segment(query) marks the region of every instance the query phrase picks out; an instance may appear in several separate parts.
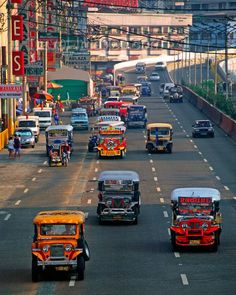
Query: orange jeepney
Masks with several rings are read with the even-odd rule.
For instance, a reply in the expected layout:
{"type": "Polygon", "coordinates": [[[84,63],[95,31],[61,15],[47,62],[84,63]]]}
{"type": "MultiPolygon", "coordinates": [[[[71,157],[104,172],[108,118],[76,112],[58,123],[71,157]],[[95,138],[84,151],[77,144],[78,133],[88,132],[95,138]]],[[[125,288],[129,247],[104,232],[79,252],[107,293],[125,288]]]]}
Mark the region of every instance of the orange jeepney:
{"type": "Polygon", "coordinates": [[[126,153],[126,139],[124,135],[126,128],[123,126],[105,126],[99,129],[99,140],[97,148],[98,154],[98,158],[105,157],[113,157],[117,156],[121,158],[125,157],[126,153]]]}
{"type": "Polygon", "coordinates": [[[84,280],[85,262],[90,259],[90,254],[88,246],[84,236],[85,215],[82,211],[72,210],[54,210],[52,211],[45,211],[39,212],[33,220],[34,226],[34,236],[32,244],[32,281],[36,282],[39,281],[43,272],[49,269],[57,271],[65,271],[76,270],[78,280],[84,280]]]}

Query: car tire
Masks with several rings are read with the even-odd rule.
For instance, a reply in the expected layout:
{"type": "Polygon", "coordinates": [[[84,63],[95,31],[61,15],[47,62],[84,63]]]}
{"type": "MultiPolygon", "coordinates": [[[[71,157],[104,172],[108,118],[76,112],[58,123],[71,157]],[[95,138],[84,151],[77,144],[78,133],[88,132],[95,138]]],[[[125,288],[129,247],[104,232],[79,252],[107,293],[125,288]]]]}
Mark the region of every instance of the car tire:
{"type": "Polygon", "coordinates": [[[195,138],[196,136],[193,132],[192,134],[192,138],[195,138]]]}
{"type": "Polygon", "coordinates": [[[32,282],[38,282],[40,281],[41,271],[38,265],[37,264],[37,257],[33,255],[32,256],[32,273],[31,271],[32,277],[32,282]]]}
{"type": "Polygon", "coordinates": [[[120,158],[123,159],[125,158],[126,154],[126,153],[123,149],[121,152],[120,158]]]}
{"type": "Polygon", "coordinates": [[[85,260],[83,256],[81,255],[80,254],[77,258],[77,279],[80,281],[84,280],[85,264],[85,260]]]}
{"type": "Polygon", "coordinates": [[[35,145],[32,145],[32,148],[35,148],[35,145]]]}
{"type": "Polygon", "coordinates": [[[152,144],[148,144],[147,147],[147,149],[148,153],[152,153],[153,151],[153,145],[152,144]]]}
{"type": "Polygon", "coordinates": [[[176,236],[174,232],[171,232],[171,243],[173,252],[175,252],[179,250],[179,248],[177,244],[176,243],[176,236]]]}
{"type": "Polygon", "coordinates": [[[170,155],[172,152],[172,147],[173,146],[169,145],[167,147],[167,151],[170,155]]]}
{"type": "Polygon", "coordinates": [[[82,255],[85,261],[88,261],[90,258],[90,250],[88,245],[85,239],[83,238],[79,238],[78,243],[78,248],[82,248],[83,249],[83,253],[82,255]]]}

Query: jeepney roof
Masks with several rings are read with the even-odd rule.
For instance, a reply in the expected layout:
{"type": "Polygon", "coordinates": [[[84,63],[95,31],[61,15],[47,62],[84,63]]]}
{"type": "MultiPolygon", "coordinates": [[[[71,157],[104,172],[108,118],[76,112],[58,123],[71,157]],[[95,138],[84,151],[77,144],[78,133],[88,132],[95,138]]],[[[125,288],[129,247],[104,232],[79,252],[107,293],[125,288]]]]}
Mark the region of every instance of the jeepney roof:
{"type": "Polygon", "coordinates": [[[150,123],[147,125],[147,129],[158,128],[168,128],[172,129],[172,125],[168,123],[150,123]]]}
{"type": "Polygon", "coordinates": [[[99,176],[98,181],[103,181],[111,179],[116,180],[132,180],[138,182],[140,181],[138,173],[134,171],[128,170],[108,170],[101,172],[101,174],[99,176]]]}
{"type": "Polygon", "coordinates": [[[18,116],[17,119],[19,121],[25,120],[23,121],[28,120],[37,120],[38,122],[39,118],[38,116],[34,116],[30,115],[29,116],[25,115],[21,116],[18,116]]]}
{"type": "Polygon", "coordinates": [[[171,194],[171,200],[174,201],[178,201],[178,198],[181,197],[195,197],[202,198],[211,197],[213,201],[219,201],[221,198],[220,193],[217,189],[205,187],[191,187],[187,188],[178,188],[173,190],[171,194]]]}
{"type": "Polygon", "coordinates": [[[79,113],[83,112],[81,113],[87,113],[87,110],[84,108],[74,108],[76,109],[72,109],[72,113],[74,113],[81,112],[79,113]]]}
{"type": "Polygon", "coordinates": [[[52,130],[64,130],[71,131],[73,130],[73,126],[72,126],[68,124],[69,125],[52,125],[47,127],[45,131],[46,132],[48,132],[52,130]]]}
{"type": "Polygon", "coordinates": [[[85,213],[81,211],[73,210],[54,210],[50,211],[42,211],[37,214],[33,221],[34,224],[45,224],[56,223],[63,224],[68,223],[83,224],[85,221],[85,213]]]}

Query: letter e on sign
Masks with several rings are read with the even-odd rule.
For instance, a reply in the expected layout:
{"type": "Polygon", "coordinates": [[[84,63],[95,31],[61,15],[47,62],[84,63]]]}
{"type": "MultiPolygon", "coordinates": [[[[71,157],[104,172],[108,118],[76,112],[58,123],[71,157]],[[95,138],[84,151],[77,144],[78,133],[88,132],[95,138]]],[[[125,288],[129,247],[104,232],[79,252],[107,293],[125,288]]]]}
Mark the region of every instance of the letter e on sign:
{"type": "Polygon", "coordinates": [[[13,75],[19,76],[23,76],[24,74],[24,52],[22,51],[13,51],[12,54],[12,67],[13,75]]]}
{"type": "Polygon", "coordinates": [[[23,39],[23,16],[21,15],[16,15],[11,17],[12,23],[12,39],[13,41],[17,40],[22,41],[23,39]]]}

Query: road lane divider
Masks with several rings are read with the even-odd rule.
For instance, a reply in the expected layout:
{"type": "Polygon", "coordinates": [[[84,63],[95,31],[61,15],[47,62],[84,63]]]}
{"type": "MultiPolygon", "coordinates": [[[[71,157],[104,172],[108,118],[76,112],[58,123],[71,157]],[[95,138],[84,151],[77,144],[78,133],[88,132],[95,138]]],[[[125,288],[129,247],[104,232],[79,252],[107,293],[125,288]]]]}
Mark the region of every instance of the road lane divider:
{"type": "Polygon", "coordinates": [[[165,218],[166,218],[170,217],[168,216],[168,212],[167,211],[163,211],[163,214],[165,218]]]}
{"type": "Polygon", "coordinates": [[[72,276],[69,282],[69,287],[74,287],[75,285],[76,280],[76,276],[72,276]]]}
{"type": "Polygon", "coordinates": [[[87,204],[91,204],[92,200],[90,199],[88,199],[87,202],[87,204]]]}
{"type": "Polygon", "coordinates": [[[32,181],[35,181],[36,179],[36,177],[34,177],[33,176],[32,181]]]}
{"type": "Polygon", "coordinates": [[[157,182],[158,180],[158,178],[156,177],[154,177],[154,181],[157,182]]]}
{"type": "Polygon", "coordinates": [[[48,162],[49,161],[44,161],[43,165],[44,164],[45,166],[48,162]]]}
{"type": "Polygon", "coordinates": [[[192,139],[188,140],[192,143],[193,143],[193,140],[192,139]]]}
{"type": "Polygon", "coordinates": [[[199,151],[199,153],[198,151],[199,155],[202,155],[202,152],[199,151]]]}
{"type": "Polygon", "coordinates": [[[21,202],[21,200],[18,200],[15,204],[17,207],[21,202]]]}
{"type": "Polygon", "coordinates": [[[96,169],[93,171],[98,172],[98,168],[94,168],[96,169]]]}
{"type": "Polygon", "coordinates": [[[218,176],[216,176],[216,179],[220,181],[220,177],[218,176]]]}
{"type": "Polygon", "coordinates": [[[98,179],[95,177],[93,177],[93,181],[96,181],[98,179]]]}
{"type": "Polygon", "coordinates": [[[96,163],[99,164],[99,160],[97,160],[96,163]]]}
{"type": "Polygon", "coordinates": [[[169,227],[167,230],[168,230],[168,234],[170,237],[171,233],[169,227]]]}
{"type": "Polygon", "coordinates": [[[27,193],[29,190],[27,187],[24,191],[24,193],[27,193]]]}
{"type": "Polygon", "coordinates": [[[236,197],[233,197],[234,200],[236,200],[236,197]]]}
{"type": "Polygon", "coordinates": [[[209,168],[212,172],[214,170],[213,167],[209,166],[209,168]]]}
{"type": "Polygon", "coordinates": [[[174,252],[174,256],[177,258],[180,258],[180,253],[178,252],[174,252]]]}
{"type": "Polygon", "coordinates": [[[185,285],[189,285],[189,284],[186,274],[181,274],[180,277],[181,275],[182,284],[185,285]]]}
{"type": "Polygon", "coordinates": [[[156,171],[155,167],[152,167],[152,171],[155,172],[156,171]]]}
{"type": "Polygon", "coordinates": [[[197,149],[198,148],[197,145],[194,145],[194,148],[197,149]]]}
{"type": "Polygon", "coordinates": [[[204,158],[203,160],[204,162],[208,162],[207,159],[204,158]]]}
{"type": "Polygon", "coordinates": [[[8,213],[4,219],[5,221],[9,220],[9,219],[11,215],[10,212],[9,215],[8,213]]]}
{"type": "Polygon", "coordinates": [[[38,173],[41,173],[42,171],[42,169],[40,169],[39,168],[38,173]]]}
{"type": "Polygon", "coordinates": [[[163,203],[164,203],[164,198],[160,198],[160,202],[163,203]]]}
{"type": "Polygon", "coordinates": [[[224,185],[225,190],[229,191],[229,187],[225,186],[224,185]]]}
{"type": "Polygon", "coordinates": [[[153,163],[153,160],[151,158],[150,163],[153,163]]]}
{"type": "Polygon", "coordinates": [[[160,192],[161,190],[161,188],[160,187],[156,187],[157,192],[160,192]]]}

